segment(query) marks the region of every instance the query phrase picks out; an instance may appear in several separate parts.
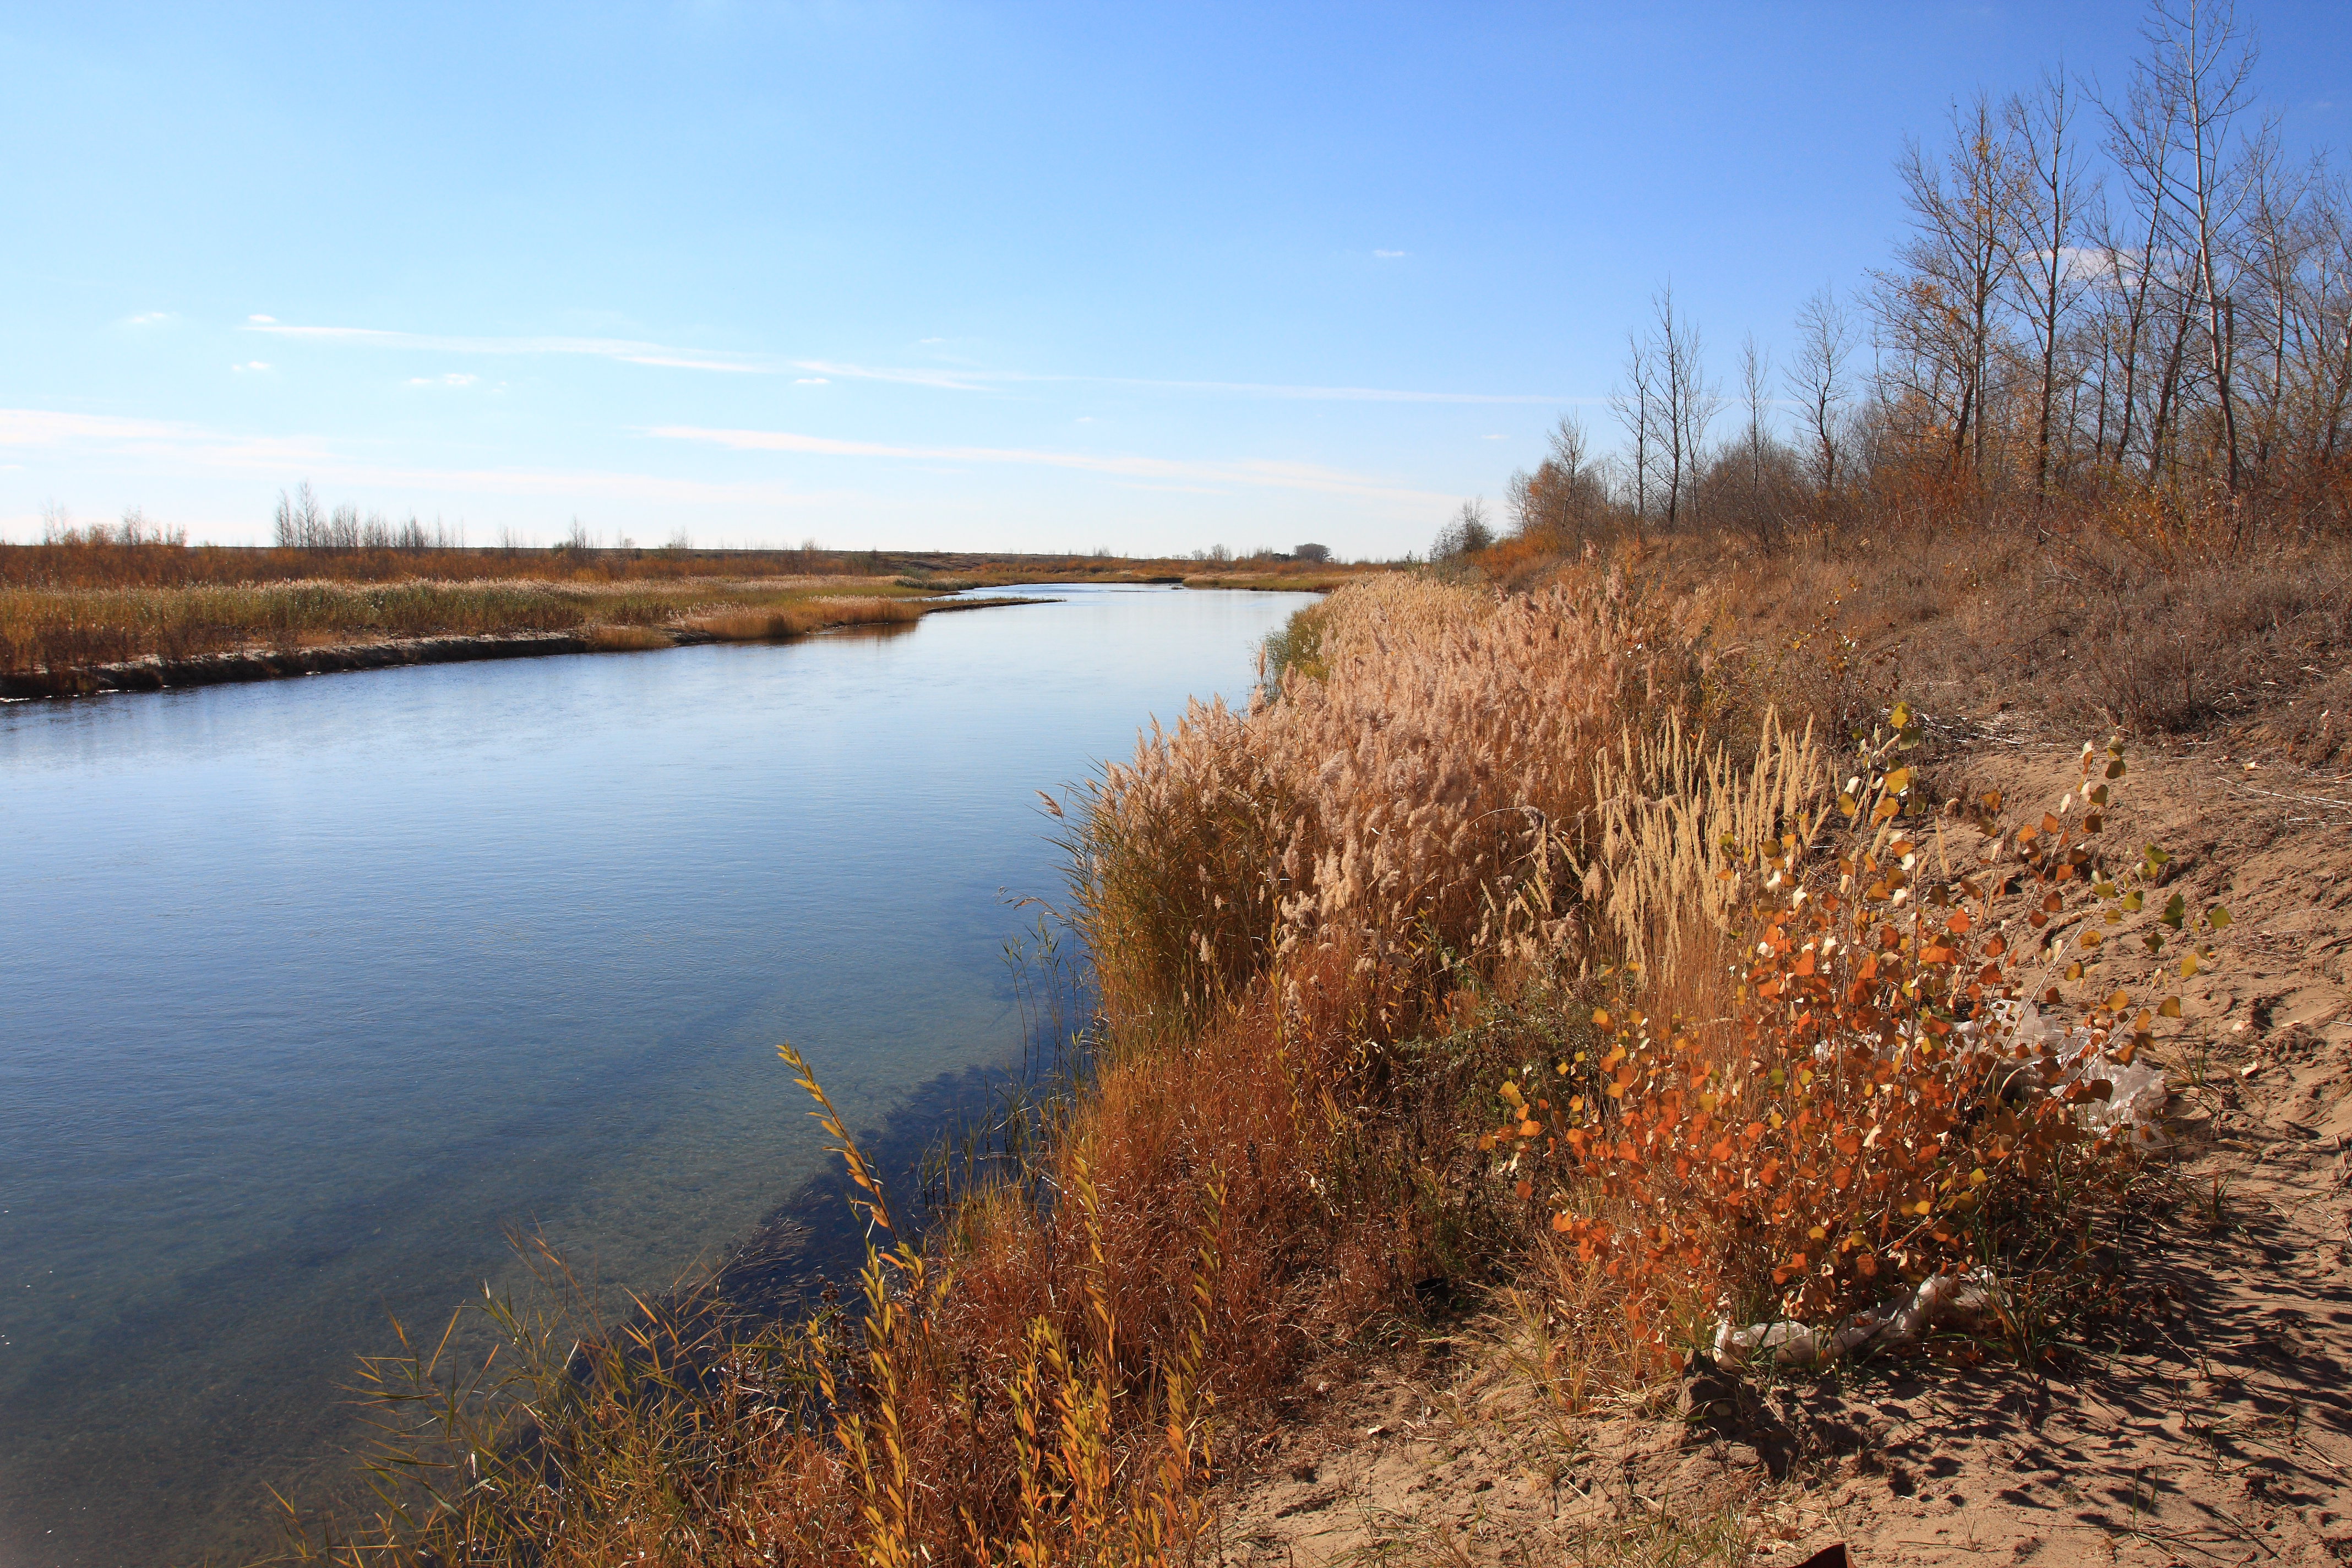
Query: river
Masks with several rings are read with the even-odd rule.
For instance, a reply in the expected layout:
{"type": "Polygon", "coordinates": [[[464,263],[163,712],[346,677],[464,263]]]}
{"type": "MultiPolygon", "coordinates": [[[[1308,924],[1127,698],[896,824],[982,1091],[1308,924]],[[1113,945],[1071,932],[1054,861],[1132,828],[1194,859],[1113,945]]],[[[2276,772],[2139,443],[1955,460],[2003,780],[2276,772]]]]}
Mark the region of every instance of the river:
{"type": "Polygon", "coordinates": [[[0,709],[0,1568],[163,1563],[249,1554],[275,1544],[266,1483],[315,1499],[350,1481],[355,1356],[388,1348],[391,1317],[436,1331],[462,1298],[516,1279],[507,1233],[534,1226],[599,1281],[657,1289],[752,1229],[822,1168],[817,1135],[772,1047],[793,1039],[862,1132],[1022,1048],[1005,942],[1034,921],[1004,895],[1058,893],[1060,863],[1037,798],[1131,751],[1140,723],[1180,716],[1187,696],[1246,692],[1255,644],[1307,595],[1054,586],[1062,602],[933,616],[893,635],[452,665],[0,709]]]}

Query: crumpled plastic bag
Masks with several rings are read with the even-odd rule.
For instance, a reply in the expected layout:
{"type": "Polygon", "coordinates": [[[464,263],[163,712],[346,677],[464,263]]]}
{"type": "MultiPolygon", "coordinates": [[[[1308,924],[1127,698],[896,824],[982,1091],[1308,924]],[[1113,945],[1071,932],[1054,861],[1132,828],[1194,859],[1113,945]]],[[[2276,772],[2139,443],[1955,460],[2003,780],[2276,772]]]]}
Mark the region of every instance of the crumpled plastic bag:
{"type": "Polygon", "coordinates": [[[1993,1275],[1981,1267],[1964,1273],[1939,1274],[1838,1324],[1818,1328],[1785,1320],[1735,1328],[1727,1319],[1720,1322],[1715,1338],[1714,1359],[1724,1366],[1741,1366],[1759,1360],[1792,1367],[1818,1366],[1864,1351],[1908,1351],[1935,1331],[1979,1331],[2000,1321],[1993,1275]]]}
{"type": "Polygon", "coordinates": [[[2171,1095],[2163,1072],[2147,1063],[2117,1064],[2103,1054],[2093,1057],[2090,1029],[2079,1026],[2060,1036],[2032,1003],[2003,1000],[1990,1005],[1995,1018],[2008,1026],[2007,1044],[2030,1047],[2054,1040],[2056,1058],[2062,1068],[2056,1086],[2060,1090],[2078,1081],[2105,1081],[2112,1087],[2105,1100],[2081,1101],[2076,1111],[2085,1128],[2100,1132],[2125,1127],[2131,1142],[2143,1148],[2160,1147],[2170,1142],[2161,1124],[2162,1112],[2171,1095]]]}

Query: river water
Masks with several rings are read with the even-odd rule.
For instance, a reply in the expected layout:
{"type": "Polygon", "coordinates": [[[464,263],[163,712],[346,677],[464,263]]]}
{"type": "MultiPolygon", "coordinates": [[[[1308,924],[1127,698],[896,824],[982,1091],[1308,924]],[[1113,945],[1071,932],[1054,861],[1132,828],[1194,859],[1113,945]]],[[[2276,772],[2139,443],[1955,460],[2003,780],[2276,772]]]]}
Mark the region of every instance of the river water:
{"type": "Polygon", "coordinates": [[[817,1136],[772,1047],[799,1044],[855,1128],[866,1132],[960,1075],[1016,1057],[1023,1032],[1003,944],[1034,921],[1004,895],[1058,893],[1060,864],[1036,799],[1129,752],[1150,715],[1173,721],[1188,696],[1246,691],[1255,647],[1305,595],[1053,587],[1065,601],[933,616],[893,635],[457,665],[0,709],[0,1568],[166,1563],[247,1554],[275,1543],[266,1485],[319,1498],[350,1482],[354,1356],[389,1348],[391,1317],[436,1331],[462,1298],[516,1280],[509,1230],[533,1226],[599,1281],[657,1289],[751,1230],[822,1168],[817,1136]]]}

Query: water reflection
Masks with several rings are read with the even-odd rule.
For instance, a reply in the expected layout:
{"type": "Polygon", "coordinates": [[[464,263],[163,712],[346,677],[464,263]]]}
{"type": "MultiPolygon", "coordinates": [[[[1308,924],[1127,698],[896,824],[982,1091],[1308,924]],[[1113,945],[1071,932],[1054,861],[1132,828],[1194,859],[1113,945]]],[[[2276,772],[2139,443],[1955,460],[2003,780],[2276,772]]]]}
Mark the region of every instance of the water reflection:
{"type": "Polygon", "coordinates": [[[1024,923],[1000,890],[1051,891],[1057,874],[1034,795],[1129,749],[1146,715],[1175,718],[1187,694],[1244,689],[1255,641],[1303,600],[1297,595],[1062,590],[1068,602],[963,614],[796,644],[449,666],[0,710],[0,1563],[155,1563],[267,1542],[264,1479],[316,1491],[345,1477],[351,1414],[336,1396],[355,1352],[384,1346],[386,1312],[436,1324],[465,1292],[509,1278],[504,1227],[534,1225],[604,1279],[656,1286],[752,1229],[818,1168],[816,1140],[772,1049],[780,1036],[802,1045],[860,1131],[879,1132],[895,1107],[933,1102],[1018,1044],[1001,944],[1024,923]]]}

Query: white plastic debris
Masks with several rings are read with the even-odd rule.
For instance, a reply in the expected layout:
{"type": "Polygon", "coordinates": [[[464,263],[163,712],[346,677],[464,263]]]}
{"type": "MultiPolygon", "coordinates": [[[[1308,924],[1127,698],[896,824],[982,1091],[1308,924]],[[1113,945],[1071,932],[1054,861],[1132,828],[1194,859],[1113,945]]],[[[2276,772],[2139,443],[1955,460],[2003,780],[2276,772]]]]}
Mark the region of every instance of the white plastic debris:
{"type": "Polygon", "coordinates": [[[1907,1351],[1938,1330],[1977,1332],[1998,1319],[1993,1277],[1980,1267],[1965,1274],[1937,1274],[1908,1291],[1849,1318],[1842,1324],[1819,1329],[1786,1320],[1736,1328],[1727,1320],[1719,1323],[1715,1341],[1715,1359],[1722,1365],[1739,1366],[1757,1361],[1798,1367],[1820,1365],[1864,1351],[1907,1351]]]}
{"type": "Polygon", "coordinates": [[[2105,1100],[2082,1101],[2077,1111],[2084,1126],[2096,1132],[2125,1127],[2132,1142],[2143,1147],[2159,1147],[2169,1142],[2161,1126],[2162,1112],[2170,1094],[2162,1071],[2142,1061],[2118,1065],[2102,1053],[2094,1053],[2092,1031],[2080,1026],[2060,1037],[2032,1004],[2004,1001],[1991,1005],[1997,1016],[2010,1025],[2009,1044],[2032,1046],[2055,1038],[2055,1057],[2062,1069],[2054,1086],[2062,1089],[2078,1081],[2106,1082],[2112,1087],[2105,1100]]]}

